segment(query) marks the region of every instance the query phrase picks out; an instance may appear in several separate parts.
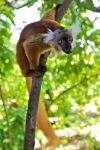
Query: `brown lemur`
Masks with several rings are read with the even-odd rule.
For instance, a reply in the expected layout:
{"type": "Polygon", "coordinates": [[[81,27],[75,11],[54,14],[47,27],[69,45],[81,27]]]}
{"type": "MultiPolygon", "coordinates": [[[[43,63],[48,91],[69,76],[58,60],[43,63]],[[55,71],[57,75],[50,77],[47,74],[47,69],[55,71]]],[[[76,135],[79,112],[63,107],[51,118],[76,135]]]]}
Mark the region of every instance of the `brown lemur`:
{"type": "Polygon", "coordinates": [[[62,50],[66,53],[69,54],[72,52],[72,46],[71,46],[73,39],[72,35],[69,29],[63,27],[57,22],[55,20],[56,13],[59,6],[57,6],[46,12],[46,14],[40,19],[42,20],[32,23],[28,24],[22,31],[16,47],[16,55],[17,61],[22,72],[23,76],[28,77],[37,76],[41,76],[41,73],[43,73],[45,66],[43,66],[39,64],[40,56],[48,51],[52,47],[56,49],[57,51],[62,50]]]}

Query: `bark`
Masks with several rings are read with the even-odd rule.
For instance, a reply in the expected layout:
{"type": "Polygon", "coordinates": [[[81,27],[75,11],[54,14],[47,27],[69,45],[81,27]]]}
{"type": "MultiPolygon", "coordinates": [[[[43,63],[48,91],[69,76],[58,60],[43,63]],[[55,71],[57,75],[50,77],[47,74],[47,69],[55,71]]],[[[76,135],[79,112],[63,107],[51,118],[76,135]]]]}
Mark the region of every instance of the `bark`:
{"type": "Polygon", "coordinates": [[[32,80],[32,86],[29,98],[28,109],[27,113],[26,126],[25,134],[24,145],[24,150],[33,150],[35,142],[35,133],[36,121],[36,117],[38,108],[39,98],[40,92],[42,81],[42,77],[38,78],[35,78],[35,76],[32,80]]]}
{"type": "MultiPolygon", "coordinates": [[[[26,126],[25,132],[24,145],[24,150],[32,150],[34,149],[35,141],[35,135],[36,123],[36,119],[38,107],[39,99],[40,91],[42,83],[43,76],[38,78],[34,77],[32,79],[32,88],[30,94],[29,100],[27,113],[26,126]]],[[[61,7],[60,6],[57,12],[56,19],[58,21],[60,21],[61,20],[65,12],[68,8],[70,4],[73,1],[71,0],[64,0],[61,7]]],[[[49,53],[47,53],[41,57],[40,62],[41,63],[44,65],[45,65],[48,57],[49,53]]]]}

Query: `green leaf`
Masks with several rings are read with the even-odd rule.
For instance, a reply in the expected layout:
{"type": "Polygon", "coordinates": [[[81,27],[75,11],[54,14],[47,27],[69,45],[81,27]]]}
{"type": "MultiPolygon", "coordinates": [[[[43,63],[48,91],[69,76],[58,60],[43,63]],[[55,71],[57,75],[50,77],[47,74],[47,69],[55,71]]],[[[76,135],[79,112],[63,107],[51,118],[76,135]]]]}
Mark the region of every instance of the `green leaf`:
{"type": "Polygon", "coordinates": [[[87,0],[86,3],[86,7],[91,10],[94,10],[94,5],[92,0],[87,0]]]}

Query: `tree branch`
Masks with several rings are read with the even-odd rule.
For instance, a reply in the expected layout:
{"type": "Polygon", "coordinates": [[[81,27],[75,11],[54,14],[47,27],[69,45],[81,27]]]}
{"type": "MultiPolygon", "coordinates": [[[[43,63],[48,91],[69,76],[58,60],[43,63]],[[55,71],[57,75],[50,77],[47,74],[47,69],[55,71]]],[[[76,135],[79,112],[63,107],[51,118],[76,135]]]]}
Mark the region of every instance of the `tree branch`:
{"type": "Polygon", "coordinates": [[[48,104],[47,105],[46,107],[48,111],[49,108],[53,103],[54,102],[60,98],[62,96],[68,92],[72,90],[85,82],[91,80],[91,78],[97,77],[99,74],[100,73],[97,73],[95,74],[83,79],[84,80],[79,81],[73,85],[69,88],[68,88],[60,93],[56,98],[52,99],[53,98],[49,99],[52,101],[48,104]]]}
{"type": "Polygon", "coordinates": [[[12,8],[13,9],[19,9],[24,7],[30,5],[32,1],[30,0],[18,6],[14,6],[17,4],[18,0],[14,0],[11,2],[10,2],[7,0],[5,0],[5,2],[4,7],[5,5],[12,8]]]}
{"type": "Polygon", "coordinates": [[[98,7],[94,7],[94,9],[92,10],[88,8],[87,7],[87,6],[84,8],[93,12],[100,13],[100,6],[98,7]]]}
{"type": "Polygon", "coordinates": [[[96,12],[100,13],[100,5],[99,7],[95,7],[95,12],[96,12]]]}
{"type": "Polygon", "coordinates": [[[92,9],[87,6],[85,2],[81,2],[81,4],[84,8],[93,12],[95,12],[100,13],[100,6],[96,7],[93,8],[95,9],[92,9]]]}
{"type": "Polygon", "coordinates": [[[51,101],[55,101],[58,100],[61,96],[65,94],[71,90],[75,88],[79,85],[84,83],[84,82],[88,81],[92,78],[96,77],[100,74],[97,73],[93,75],[92,75],[89,77],[87,77],[73,85],[69,88],[63,91],[54,99],[51,101]]]}
{"type": "Polygon", "coordinates": [[[69,6],[73,0],[64,0],[62,4],[62,6],[60,6],[57,12],[56,17],[56,21],[60,22],[64,15],[66,11],[69,7],[69,6]]]}
{"type": "MultiPolygon", "coordinates": [[[[5,0],[5,4],[3,5],[8,5],[6,6],[10,7],[14,9],[18,9],[22,8],[31,4],[31,0],[26,2],[21,5],[17,6],[15,6],[18,1],[19,0],[14,0],[11,2],[10,2],[7,0],[5,0]]],[[[58,14],[62,13],[60,14],[62,15],[57,16],[58,20],[57,18],[58,23],[62,18],[64,14],[64,12],[65,12],[67,7],[69,7],[70,3],[72,0],[64,0],[63,5],[59,10],[59,13],[58,14]]],[[[81,4],[81,5],[84,4],[83,6],[87,9],[92,11],[95,12],[100,13],[100,5],[99,7],[95,7],[94,10],[92,10],[88,8],[87,7],[84,3],[83,1],[81,4]]],[[[51,2],[52,4],[54,0],[51,0],[51,2]]]]}
{"type": "MultiPolygon", "coordinates": [[[[24,150],[32,150],[34,149],[35,139],[35,135],[36,119],[38,107],[39,98],[41,86],[43,77],[38,78],[34,77],[32,79],[32,87],[29,99],[28,108],[27,114],[26,125],[25,133],[24,146],[24,150]]],[[[67,10],[69,6],[72,1],[73,0],[64,0],[64,3],[63,1],[61,8],[60,6],[57,12],[56,20],[59,21],[61,20],[66,10],[67,10]]],[[[48,57],[49,53],[46,53],[42,58],[41,56],[40,63],[42,63],[44,65],[45,65],[48,57]]]]}
{"type": "Polygon", "coordinates": [[[42,81],[42,77],[38,78],[35,78],[35,76],[32,80],[32,86],[30,95],[29,99],[28,108],[27,114],[26,125],[25,135],[24,144],[24,150],[33,150],[35,142],[35,134],[36,118],[37,113],[39,98],[40,92],[42,81]]]}

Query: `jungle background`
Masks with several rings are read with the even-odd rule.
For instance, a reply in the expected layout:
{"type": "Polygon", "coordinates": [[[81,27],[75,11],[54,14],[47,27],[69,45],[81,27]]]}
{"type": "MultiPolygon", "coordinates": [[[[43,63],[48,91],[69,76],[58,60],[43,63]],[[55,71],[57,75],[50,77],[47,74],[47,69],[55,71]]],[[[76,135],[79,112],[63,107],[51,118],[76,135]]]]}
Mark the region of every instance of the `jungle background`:
{"type": "MultiPolygon", "coordinates": [[[[81,32],[77,37],[76,45],[71,55],[67,55],[62,52],[57,55],[51,54],[48,59],[47,66],[48,70],[45,75],[43,81],[41,93],[41,100],[44,104],[49,117],[49,119],[54,129],[58,135],[66,136],[66,139],[61,142],[58,149],[79,150],[100,150],[100,74],[100,9],[100,0],[74,0],[70,6],[63,19],[61,22],[62,25],[68,28],[74,23],[78,23],[81,28],[81,32]]],[[[16,0],[0,0],[0,150],[22,150],[23,145],[24,133],[25,122],[27,109],[28,98],[28,94],[26,88],[25,80],[22,76],[18,66],[16,63],[15,54],[15,43],[17,42],[17,38],[12,40],[12,27],[16,29],[16,25],[14,19],[17,11],[23,7],[27,7],[30,9],[33,4],[37,1],[35,0],[22,0],[24,1],[16,0]]],[[[62,2],[62,0],[49,0],[51,1],[42,0],[42,5],[38,10],[40,15],[50,8],[57,4],[62,2]]],[[[37,146],[41,148],[41,146],[45,140],[45,138],[41,131],[37,127],[36,136],[37,146]]]]}

